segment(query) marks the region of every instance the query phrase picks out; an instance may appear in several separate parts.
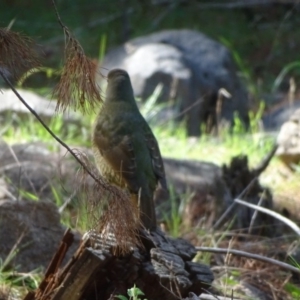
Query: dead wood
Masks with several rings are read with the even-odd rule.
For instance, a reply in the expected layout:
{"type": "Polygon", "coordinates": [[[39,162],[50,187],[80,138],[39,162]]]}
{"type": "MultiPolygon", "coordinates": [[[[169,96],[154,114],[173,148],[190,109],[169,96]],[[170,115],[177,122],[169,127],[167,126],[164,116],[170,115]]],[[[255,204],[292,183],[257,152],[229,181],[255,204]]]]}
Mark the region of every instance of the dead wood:
{"type": "Polygon", "coordinates": [[[43,280],[36,291],[28,293],[24,300],[66,300],[95,299],[99,300],[112,299],[117,295],[127,295],[127,290],[135,285],[143,291],[146,299],[181,299],[188,296],[191,291],[198,295],[208,288],[213,280],[213,275],[209,267],[203,264],[192,262],[196,252],[196,248],[184,239],[173,239],[164,235],[165,234],[158,229],[150,233],[145,231],[140,231],[140,238],[143,245],[139,248],[132,246],[130,254],[118,255],[118,245],[113,235],[105,239],[91,231],[87,233],[77,251],[65,267],[61,269],[61,262],[72,242],[72,234],[69,230],[63,238],[61,245],[51,262],[43,280]]]}
{"type": "Polygon", "coordinates": [[[278,148],[278,145],[276,144],[274,144],[271,150],[264,158],[261,162],[256,168],[252,170],[252,173],[258,177],[268,166],[271,160],[275,154],[278,148]]]}
{"type": "MultiPolygon", "coordinates": [[[[254,204],[258,204],[269,209],[273,209],[273,202],[270,190],[260,185],[259,178],[260,174],[266,169],[275,153],[278,145],[274,145],[272,149],[257,167],[253,169],[250,169],[248,163],[248,157],[244,155],[233,157],[229,165],[223,165],[222,170],[223,174],[223,178],[230,191],[231,195],[233,199],[241,197],[248,202],[254,204]]],[[[276,221],[272,218],[261,213],[256,213],[251,209],[244,207],[237,207],[234,201],[214,227],[220,226],[225,221],[235,216],[236,218],[234,227],[248,229],[251,223],[251,233],[263,235],[273,236],[279,233],[274,228],[276,221]]]]}

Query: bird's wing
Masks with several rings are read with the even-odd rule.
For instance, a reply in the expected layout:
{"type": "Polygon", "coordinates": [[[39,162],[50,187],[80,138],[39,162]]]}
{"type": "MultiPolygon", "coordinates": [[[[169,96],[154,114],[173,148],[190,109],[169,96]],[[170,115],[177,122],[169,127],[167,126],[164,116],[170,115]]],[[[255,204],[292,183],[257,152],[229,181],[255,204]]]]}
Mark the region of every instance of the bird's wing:
{"type": "Polygon", "coordinates": [[[117,176],[123,178],[130,190],[137,193],[139,188],[136,180],[137,168],[136,159],[133,146],[130,139],[129,135],[126,135],[117,140],[110,137],[106,137],[102,135],[97,135],[94,140],[95,146],[100,150],[100,154],[111,167],[117,176]]]}
{"type": "Polygon", "coordinates": [[[159,148],[158,143],[155,137],[151,131],[149,130],[145,135],[147,146],[150,152],[150,157],[151,155],[153,169],[156,177],[162,188],[166,189],[167,191],[167,186],[166,182],[164,166],[159,148]]]}

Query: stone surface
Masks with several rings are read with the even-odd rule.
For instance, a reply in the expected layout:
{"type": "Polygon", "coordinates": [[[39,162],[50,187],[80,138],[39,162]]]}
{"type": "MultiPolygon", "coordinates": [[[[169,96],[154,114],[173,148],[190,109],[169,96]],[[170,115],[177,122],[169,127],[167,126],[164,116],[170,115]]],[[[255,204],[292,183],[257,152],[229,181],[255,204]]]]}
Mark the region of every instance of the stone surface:
{"type": "Polygon", "coordinates": [[[33,196],[44,200],[53,198],[52,187],[56,181],[56,186],[58,186],[58,160],[57,155],[51,153],[45,144],[41,143],[33,143],[19,144],[11,146],[5,143],[0,141],[0,174],[5,181],[8,188],[6,191],[7,196],[11,199],[17,200],[26,199],[30,200],[33,196]]]}
{"type": "Polygon", "coordinates": [[[300,109],[300,101],[296,101],[291,105],[287,102],[285,102],[281,105],[277,106],[268,113],[263,116],[262,121],[264,130],[269,131],[279,131],[282,125],[289,120],[297,109],[300,109]]]}
{"type": "MultiPolygon", "coordinates": [[[[24,224],[23,228],[28,228],[28,240],[32,239],[31,227],[37,228],[41,226],[41,235],[55,231],[61,236],[63,229],[59,223],[59,216],[54,205],[44,201],[55,202],[55,196],[52,189],[56,189],[61,197],[61,204],[65,202],[67,198],[71,199],[61,206],[72,211],[74,199],[86,200],[86,194],[81,194],[79,182],[75,175],[79,165],[59,147],[57,152],[50,151],[47,145],[40,143],[30,143],[10,146],[3,142],[0,145],[0,195],[0,199],[5,202],[4,209],[10,209],[17,214],[5,213],[11,222],[6,219],[7,226],[11,226],[7,232],[16,228],[16,233],[10,235],[15,238],[20,235],[22,226],[18,224],[19,220],[24,224]],[[38,201],[32,203],[30,194],[35,195],[38,201]],[[43,219],[51,221],[45,221],[45,226],[42,225],[43,219]],[[29,217],[32,210],[34,217],[29,217]],[[53,215],[51,220],[47,213],[53,215]],[[41,200],[44,204],[36,204],[41,200]],[[36,223],[36,218],[42,223],[36,223]]],[[[172,214],[172,204],[179,208],[179,213],[183,220],[184,225],[196,227],[197,226],[211,228],[232,202],[234,197],[238,196],[246,187],[255,175],[249,168],[246,159],[235,159],[230,166],[221,168],[211,163],[204,162],[172,159],[164,158],[164,162],[167,180],[174,202],[172,203],[169,198],[156,198],[156,210],[159,220],[163,220],[172,214]]],[[[237,222],[232,226],[239,228],[247,228],[250,224],[253,211],[242,207],[238,207],[237,214],[237,222]]],[[[257,204],[264,189],[257,180],[251,192],[245,199],[250,202],[257,204]]],[[[182,249],[172,249],[183,259],[193,255],[182,244],[182,249]]],[[[270,208],[271,197],[268,193],[262,205],[270,208]]],[[[87,191],[93,187],[93,180],[87,177],[87,191]]],[[[81,149],[86,153],[88,158],[93,162],[92,154],[89,149],[81,149]]],[[[260,213],[255,220],[262,225],[260,213]]],[[[267,217],[263,215],[263,223],[267,225],[267,217]]],[[[13,239],[7,244],[10,249],[13,239]]],[[[27,237],[22,240],[27,241],[27,237]]]]}
{"type": "Polygon", "coordinates": [[[283,124],[278,135],[277,140],[278,148],[276,154],[286,165],[290,167],[294,164],[298,164],[300,161],[300,109],[297,109],[291,116],[288,121],[283,124]]]}
{"type": "MultiPolygon", "coordinates": [[[[6,121],[8,115],[12,120],[16,119],[15,114],[20,118],[31,115],[29,111],[25,106],[18,98],[11,89],[1,89],[0,96],[0,124],[4,121],[6,121]]],[[[17,91],[26,102],[45,122],[49,122],[56,113],[55,110],[56,104],[56,100],[50,100],[35,93],[34,92],[22,89],[17,89],[17,91]]],[[[79,123],[79,118],[73,113],[66,113],[62,114],[64,122],[67,122],[77,124],[79,123]]]]}
{"type": "MultiPolygon", "coordinates": [[[[60,223],[60,216],[56,206],[52,202],[44,201],[30,201],[24,200],[20,201],[0,200],[0,259],[3,261],[8,258],[11,250],[15,249],[16,253],[12,253],[12,259],[9,264],[10,267],[21,272],[28,272],[41,267],[46,268],[59,245],[62,237],[66,229],[60,223]]],[[[73,252],[78,245],[79,238],[74,244],[73,252]]]]}
{"type": "Polygon", "coordinates": [[[180,113],[187,118],[187,131],[190,136],[198,136],[200,132],[200,124],[206,122],[210,119],[213,126],[216,122],[216,108],[219,91],[222,87],[231,94],[230,98],[224,97],[220,116],[229,123],[233,122],[234,111],[238,112],[243,121],[248,124],[248,117],[249,103],[247,93],[237,74],[237,70],[229,50],[223,45],[199,32],[190,30],[166,30],[128,41],[127,43],[108,52],[103,61],[101,71],[105,76],[107,71],[115,67],[126,69],[131,77],[135,95],[145,100],[151,95],[158,84],[162,83],[164,87],[159,100],[175,99],[180,108],[180,113]]]}
{"type": "MultiPolygon", "coordinates": [[[[59,156],[49,150],[45,144],[41,143],[32,143],[10,146],[4,142],[0,142],[0,252],[0,258],[2,261],[6,259],[12,249],[17,250],[17,254],[10,263],[10,267],[19,271],[28,272],[39,267],[47,267],[66,229],[60,223],[60,217],[58,209],[54,203],[55,199],[52,188],[56,190],[61,197],[63,195],[62,188],[63,181],[59,174],[59,156]]],[[[78,243],[78,238],[74,245],[75,248],[78,243]]],[[[65,199],[59,199],[63,202],[65,199]]]]}
{"type": "MultiPolygon", "coordinates": [[[[222,177],[222,169],[213,163],[187,160],[178,160],[165,158],[164,161],[166,175],[170,189],[172,189],[181,197],[187,199],[185,204],[181,199],[181,212],[185,225],[190,226],[196,226],[201,222],[209,227],[217,220],[224,211],[233,201],[230,192],[225,183],[222,177]]],[[[159,216],[161,211],[171,211],[171,208],[167,208],[165,207],[172,204],[169,202],[157,203],[158,207],[157,211],[159,216]]]]}
{"type": "MultiPolygon", "coordinates": [[[[18,144],[10,146],[3,142],[0,145],[0,175],[3,179],[3,186],[0,180],[0,195],[5,194],[9,199],[16,200],[26,199],[31,200],[33,195],[38,199],[54,201],[53,189],[57,191],[63,198],[61,202],[66,201],[74,191],[73,201],[80,197],[79,181],[74,178],[78,165],[69,155],[65,155],[65,151],[57,152],[51,152],[46,144],[40,143],[36,143],[18,144]]],[[[232,201],[229,191],[222,178],[222,169],[211,163],[195,161],[188,161],[164,158],[164,162],[167,180],[170,188],[179,196],[175,200],[182,208],[180,211],[186,225],[196,225],[201,220],[205,222],[208,226],[212,224],[228,206],[232,201]],[[186,202],[182,199],[188,199],[186,202]]],[[[171,213],[171,203],[168,196],[158,193],[156,200],[156,211],[159,219],[163,220],[165,216],[171,213]]],[[[93,185],[93,181],[89,176],[85,181],[87,189],[92,189],[93,185]]],[[[87,155],[93,163],[92,152],[88,149],[82,149],[87,155]]]]}

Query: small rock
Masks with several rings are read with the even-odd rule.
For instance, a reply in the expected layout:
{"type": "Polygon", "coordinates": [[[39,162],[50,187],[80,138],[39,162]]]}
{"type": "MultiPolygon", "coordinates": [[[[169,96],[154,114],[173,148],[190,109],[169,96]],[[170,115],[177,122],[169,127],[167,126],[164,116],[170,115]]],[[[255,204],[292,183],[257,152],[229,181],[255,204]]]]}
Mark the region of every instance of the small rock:
{"type": "MultiPolygon", "coordinates": [[[[59,245],[62,237],[66,229],[60,223],[60,216],[56,207],[52,202],[44,201],[30,201],[24,200],[20,201],[0,200],[0,259],[3,261],[8,258],[11,250],[15,248],[15,252],[12,257],[9,266],[21,272],[28,272],[41,267],[46,268],[59,245]]],[[[72,255],[79,243],[79,238],[77,235],[76,242],[72,244],[73,249],[69,252],[69,257],[72,255]]]]}
{"type": "MultiPolygon", "coordinates": [[[[57,104],[55,100],[50,100],[39,95],[33,92],[22,89],[17,89],[17,91],[20,95],[26,102],[45,122],[49,122],[56,114],[55,109],[57,104]]],[[[11,116],[11,114],[16,114],[20,117],[29,116],[30,114],[29,110],[25,106],[18,98],[15,94],[11,89],[1,89],[0,94],[0,124],[7,119],[7,116],[11,116]]],[[[62,115],[65,122],[79,125],[79,118],[76,114],[72,113],[65,113],[62,115]]]]}
{"type": "Polygon", "coordinates": [[[291,168],[293,164],[298,164],[300,161],[300,109],[297,109],[292,115],[288,121],[283,124],[278,135],[277,140],[278,148],[276,154],[285,164],[291,168]]]}

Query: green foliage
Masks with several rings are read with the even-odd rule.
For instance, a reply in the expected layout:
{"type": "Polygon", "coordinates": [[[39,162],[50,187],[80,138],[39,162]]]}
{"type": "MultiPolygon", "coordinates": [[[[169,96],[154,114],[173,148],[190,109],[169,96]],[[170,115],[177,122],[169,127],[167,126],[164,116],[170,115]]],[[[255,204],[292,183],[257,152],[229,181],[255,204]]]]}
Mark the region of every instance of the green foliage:
{"type": "Polygon", "coordinates": [[[157,117],[158,113],[169,106],[170,105],[166,102],[162,103],[158,103],[158,100],[161,94],[163,89],[163,85],[162,84],[158,84],[155,89],[154,88],[153,94],[148,97],[145,102],[143,102],[138,98],[136,99],[139,104],[139,108],[144,118],[151,124],[155,122],[151,122],[153,118],[157,117]]]}
{"type": "Polygon", "coordinates": [[[299,269],[300,269],[300,263],[295,260],[292,256],[289,256],[289,260],[291,264],[299,269]]]}
{"type": "MultiPolygon", "coordinates": [[[[166,214],[164,214],[169,234],[173,237],[179,237],[181,232],[180,229],[182,221],[182,219],[180,209],[180,205],[178,197],[176,194],[174,187],[170,185],[169,188],[170,197],[171,211],[171,215],[169,216],[166,214]]],[[[184,195],[181,195],[182,198],[184,198],[184,195]]]]}
{"type": "Polygon", "coordinates": [[[104,34],[102,36],[101,34],[100,45],[99,50],[99,54],[98,59],[100,63],[103,59],[105,55],[107,44],[107,36],[108,35],[104,34]]]}
{"type": "Polygon", "coordinates": [[[260,132],[260,126],[263,115],[265,108],[265,104],[262,100],[259,104],[259,108],[255,114],[253,111],[251,111],[249,112],[250,126],[251,133],[254,134],[260,132]]]}
{"type": "Polygon", "coordinates": [[[91,226],[90,221],[91,212],[88,211],[86,200],[86,194],[79,194],[79,190],[75,197],[75,193],[66,198],[66,196],[62,189],[58,189],[51,185],[51,189],[54,201],[59,210],[61,217],[61,223],[67,227],[78,230],[82,232],[86,232],[86,231],[90,230],[91,226]]]}
{"type": "Polygon", "coordinates": [[[294,61],[290,63],[289,63],[285,66],[284,67],[276,78],[273,84],[272,91],[273,93],[276,92],[276,91],[282,82],[284,78],[291,70],[296,68],[298,70],[298,74],[300,70],[300,61],[294,61]]]}
{"type": "Polygon", "coordinates": [[[24,198],[34,201],[38,201],[39,199],[39,197],[38,196],[34,194],[29,192],[22,189],[18,189],[20,190],[18,191],[20,195],[24,198]]]}
{"type": "Polygon", "coordinates": [[[33,290],[37,288],[41,278],[41,270],[37,269],[27,273],[22,273],[17,271],[18,267],[11,269],[11,265],[12,261],[19,250],[18,245],[15,245],[4,261],[0,257],[0,291],[7,291],[8,295],[13,295],[19,299],[23,298],[23,297],[28,290],[33,290]]]}
{"type": "Polygon", "coordinates": [[[18,80],[17,85],[18,88],[21,88],[26,80],[27,79],[31,76],[37,73],[45,73],[47,78],[48,79],[58,75],[60,75],[61,71],[53,68],[47,67],[38,67],[40,68],[35,68],[28,71],[18,80]]]}
{"type": "MultiPolygon", "coordinates": [[[[207,10],[202,14],[192,5],[177,6],[163,17],[153,20],[153,16],[158,16],[162,7],[130,1],[130,7],[121,7],[119,12],[115,11],[116,2],[98,2],[79,0],[57,0],[62,19],[84,46],[88,54],[101,60],[108,47],[121,43],[123,28],[123,9],[129,9],[128,20],[132,33],[130,38],[156,29],[171,28],[184,28],[199,29],[213,38],[221,36],[220,40],[230,49],[249,91],[258,99],[259,88],[255,81],[254,68],[265,66],[266,62],[260,62],[250,58],[257,49],[262,49],[272,43],[274,28],[261,30],[256,29],[260,27],[249,25],[240,11],[230,10],[207,10]],[[100,20],[97,26],[93,25],[94,20],[100,20]],[[217,18],[219,22],[209,22],[217,18]]],[[[175,123],[173,119],[162,124],[153,124],[153,128],[158,140],[163,155],[169,157],[210,161],[217,164],[228,163],[232,156],[240,154],[249,155],[250,165],[256,165],[272,147],[274,139],[259,133],[259,125],[265,104],[261,102],[257,113],[249,113],[250,121],[250,134],[246,132],[239,116],[235,115],[235,124],[231,133],[228,128],[222,129],[218,138],[203,134],[199,139],[191,140],[187,138],[184,123],[175,123]]],[[[64,37],[52,10],[46,9],[43,2],[17,0],[13,2],[4,1],[0,15],[2,22],[17,31],[21,31],[35,38],[55,51],[63,45],[64,37]]],[[[272,64],[272,70],[266,69],[262,79],[265,85],[268,80],[272,83],[275,92],[287,74],[295,69],[299,69],[297,38],[300,26],[296,26],[277,42],[282,48],[267,54],[272,64]],[[277,74],[282,69],[274,82],[272,73],[277,74]],[[293,54],[288,48],[296,49],[293,54]],[[297,46],[290,47],[291,42],[297,46]]],[[[22,118],[13,114],[8,116],[0,130],[0,133],[8,143],[40,141],[54,144],[52,137],[32,117],[22,118]]],[[[50,128],[67,143],[90,146],[90,133],[91,117],[82,118],[80,128],[73,124],[64,124],[62,117],[56,116],[51,120],[50,128]]],[[[0,284],[32,288],[37,288],[38,271],[26,274],[22,274],[7,269],[14,254],[3,262],[0,260],[0,284]]],[[[76,200],[70,208],[63,210],[61,214],[63,223],[73,228],[87,230],[89,221],[87,207],[76,200]]],[[[167,222],[172,236],[179,236],[181,223],[180,208],[171,189],[171,217],[167,222]]],[[[49,58],[48,63],[55,68],[47,67],[33,70],[19,80],[20,87],[31,73],[45,73],[47,78],[51,78],[58,73],[61,57],[55,53],[54,58],[49,58]]],[[[141,109],[148,120],[161,108],[156,102],[160,91],[159,86],[141,109]]],[[[139,300],[144,294],[135,286],[128,290],[128,297],[121,295],[117,297],[122,300],[139,300]]],[[[296,284],[288,283],[284,287],[296,300],[300,295],[300,289],[296,284]]],[[[51,189],[57,206],[63,206],[61,190],[51,189]]],[[[22,196],[35,200],[37,195],[20,190],[22,196]]],[[[228,276],[225,289],[237,282],[228,276]]],[[[230,272],[238,278],[240,272],[230,272]]],[[[210,260],[209,253],[205,260],[210,260]]]]}
{"type": "Polygon", "coordinates": [[[63,198],[60,192],[52,185],[51,186],[51,190],[53,197],[55,203],[57,207],[59,207],[63,205],[63,198]]]}
{"type": "Polygon", "coordinates": [[[238,135],[247,133],[246,132],[246,130],[244,125],[237,112],[234,112],[234,118],[233,135],[238,135]]]}
{"type": "MultiPolygon", "coordinates": [[[[121,295],[115,297],[121,300],[141,300],[143,299],[139,297],[142,296],[144,296],[144,294],[139,288],[134,285],[135,286],[127,290],[127,295],[128,293],[129,298],[125,296],[121,295]]],[[[148,299],[144,299],[142,300],[146,300],[148,299]]]]}
{"type": "MultiPolygon", "coordinates": [[[[50,135],[40,124],[33,115],[25,115],[19,116],[14,113],[9,113],[5,118],[5,122],[1,121],[4,125],[0,133],[4,140],[10,143],[35,142],[40,141],[53,144],[53,139],[50,135]]],[[[89,132],[86,126],[88,126],[85,122],[89,124],[91,119],[87,119],[82,124],[70,123],[66,126],[63,116],[59,115],[54,115],[51,119],[48,125],[55,134],[66,142],[71,144],[75,144],[86,145],[90,143],[90,139],[89,132]]]]}
{"type": "Polygon", "coordinates": [[[293,298],[294,299],[300,299],[300,287],[297,285],[290,282],[287,282],[284,287],[284,288],[293,298]]]}
{"type": "Polygon", "coordinates": [[[251,94],[255,96],[255,99],[258,95],[258,90],[257,85],[254,80],[254,76],[251,68],[245,61],[242,57],[238,50],[237,50],[229,40],[224,37],[220,37],[219,40],[229,49],[230,49],[234,60],[237,65],[240,72],[242,78],[246,84],[248,90],[251,94]]]}
{"type": "Polygon", "coordinates": [[[254,165],[260,162],[272,147],[274,141],[274,137],[268,136],[258,132],[252,133],[245,133],[245,129],[237,116],[236,118],[236,122],[231,134],[228,129],[221,132],[219,137],[214,137],[210,135],[204,134],[198,139],[190,139],[186,137],[186,131],[183,123],[177,124],[175,129],[172,131],[167,123],[162,126],[152,127],[159,142],[160,148],[163,156],[180,159],[193,159],[212,162],[219,164],[228,163],[232,157],[241,154],[248,155],[250,160],[250,164],[254,165]]]}

